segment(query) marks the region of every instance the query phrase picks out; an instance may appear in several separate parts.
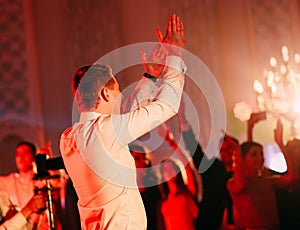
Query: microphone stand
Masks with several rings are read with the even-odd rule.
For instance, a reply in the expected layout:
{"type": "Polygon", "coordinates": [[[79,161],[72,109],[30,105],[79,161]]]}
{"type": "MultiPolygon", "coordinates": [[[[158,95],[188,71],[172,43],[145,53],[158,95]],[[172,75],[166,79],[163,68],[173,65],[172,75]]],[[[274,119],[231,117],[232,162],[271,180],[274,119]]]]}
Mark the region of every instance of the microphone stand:
{"type": "Polygon", "coordinates": [[[57,178],[59,178],[59,175],[52,175],[54,176],[47,175],[43,175],[35,174],[33,180],[45,180],[46,182],[46,186],[42,188],[35,187],[35,194],[38,194],[39,191],[46,192],[47,194],[47,201],[48,205],[47,206],[49,214],[49,220],[50,230],[55,230],[55,223],[53,205],[52,190],[53,190],[52,186],[50,182],[50,179],[57,178]]]}

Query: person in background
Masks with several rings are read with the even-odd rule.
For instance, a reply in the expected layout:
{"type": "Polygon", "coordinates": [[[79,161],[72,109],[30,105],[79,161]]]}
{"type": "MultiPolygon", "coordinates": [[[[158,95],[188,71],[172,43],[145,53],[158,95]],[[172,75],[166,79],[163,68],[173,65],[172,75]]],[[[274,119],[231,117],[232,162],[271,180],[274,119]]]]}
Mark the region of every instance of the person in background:
{"type": "Polygon", "coordinates": [[[13,172],[8,175],[0,177],[0,188],[8,193],[12,201],[16,206],[21,208],[25,206],[29,200],[34,194],[34,184],[33,182],[35,161],[35,157],[37,150],[36,146],[31,142],[25,141],[19,142],[16,147],[15,161],[18,172],[13,172]]]}
{"type": "Polygon", "coordinates": [[[199,142],[195,137],[194,132],[189,123],[185,115],[185,104],[183,99],[181,103],[178,114],[183,139],[184,139],[185,146],[193,160],[195,166],[199,171],[201,175],[203,183],[203,196],[202,200],[198,205],[199,210],[197,219],[196,228],[198,230],[204,230],[208,229],[213,230],[217,230],[221,228],[224,212],[227,204],[228,198],[228,193],[227,189],[226,184],[228,180],[231,176],[227,171],[224,163],[220,159],[216,157],[212,158],[208,158],[205,154],[199,142]]]}
{"type": "MultiPolygon", "coordinates": [[[[285,230],[300,229],[300,221],[299,217],[300,213],[300,140],[296,138],[289,139],[284,145],[283,136],[283,126],[276,130],[277,135],[275,140],[281,150],[288,159],[285,160],[288,164],[288,170],[294,173],[280,186],[276,186],[276,197],[278,208],[279,219],[280,225],[280,230],[285,230]]],[[[281,127],[280,126],[281,122],[279,121],[277,126],[281,127]]],[[[280,176],[286,176],[284,174],[280,176]]]]}
{"type": "Polygon", "coordinates": [[[160,185],[162,193],[162,198],[160,207],[160,211],[163,218],[164,224],[161,229],[171,230],[180,229],[188,229],[192,230],[196,228],[195,227],[198,211],[198,206],[196,200],[192,195],[184,181],[182,175],[182,169],[179,165],[182,163],[177,163],[171,158],[169,158],[161,163],[161,170],[162,178],[165,182],[160,185]]]}
{"type": "MultiPolygon", "coordinates": [[[[237,144],[239,144],[239,141],[235,138],[233,137],[229,137],[226,133],[222,139],[221,137],[220,144],[220,158],[223,163],[228,174],[228,181],[233,176],[235,165],[235,160],[234,155],[235,147],[236,146],[232,145],[231,141],[232,140],[237,144]],[[231,139],[230,141],[229,138],[231,139]]],[[[234,221],[233,210],[233,204],[232,199],[227,188],[226,189],[225,207],[222,226],[222,229],[228,229],[233,228],[234,221]]]]}
{"type": "MultiPolygon", "coordinates": [[[[35,163],[35,156],[37,152],[37,148],[35,144],[31,142],[27,141],[23,141],[18,143],[16,147],[15,159],[16,165],[18,172],[13,172],[8,175],[0,177],[0,189],[6,192],[9,196],[11,201],[15,206],[17,211],[20,211],[28,202],[34,194],[35,185],[33,179],[34,175],[35,163]]],[[[41,215],[36,215],[31,215],[29,220],[28,229],[36,229],[34,228],[46,229],[48,228],[47,217],[45,214],[41,215]]]]}
{"type": "Polygon", "coordinates": [[[0,190],[0,230],[20,230],[31,229],[29,228],[28,227],[28,220],[33,213],[38,213],[38,215],[43,212],[46,208],[46,197],[44,194],[34,195],[27,203],[19,212],[15,209],[15,207],[9,198],[9,195],[5,192],[0,190]]]}
{"type": "MultiPolygon", "coordinates": [[[[233,178],[227,182],[227,186],[233,200],[234,207],[235,229],[261,229],[274,230],[279,228],[279,221],[275,193],[275,189],[279,187],[284,187],[290,184],[295,179],[295,172],[291,164],[290,157],[283,151],[287,164],[288,168],[287,172],[281,176],[275,176],[271,174],[269,170],[264,167],[264,163],[263,148],[261,144],[253,141],[247,141],[238,146],[237,144],[234,152],[235,158],[235,168],[233,178]]],[[[279,118],[274,131],[274,138],[280,147],[282,145],[278,140],[282,140],[282,124],[279,118]]],[[[235,144],[233,140],[232,142],[233,146],[235,144]]]]}
{"type": "Polygon", "coordinates": [[[161,188],[162,197],[160,210],[164,221],[164,229],[195,229],[198,212],[198,203],[202,201],[202,182],[200,174],[196,171],[193,162],[188,160],[187,156],[182,151],[174,140],[172,135],[166,125],[164,125],[165,129],[158,132],[161,134],[165,134],[165,141],[173,147],[175,155],[161,162],[160,167],[160,172],[162,181],[161,188]]]}
{"type": "Polygon", "coordinates": [[[158,176],[151,166],[151,161],[148,153],[144,147],[135,145],[129,145],[130,151],[134,159],[137,170],[137,184],[142,198],[146,213],[147,219],[147,230],[157,230],[159,226],[161,226],[162,222],[162,218],[159,211],[159,202],[161,198],[160,190],[158,186],[159,180],[158,176]]]}
{"type": "MultiPolygon", "coordinates": [[[[174,46],[166,47],[168,51],[166,63],[167,68],[163,77],[163,82],[155,100],[141,108],[125,114],[120,114],[121,101],[122,97],[117,80],[112,74],[111,67],[98,63],[90,67],[80,84],[76,92],[75,99],[80,113],[80,120],[62,134],[60,145],[61,153],[68,173],[72,180],[79,199],[78,204],[83,229],[114,229],[118,228],[141,229],[146,229],[146,218],[142,200],[136,185],[135,168],[134,161],[128,149],[128,144],[145,133],[151,131],[151,125],[158,120],[162,123],[177,113],[184,83],[183,70],[185,66],[181,58],[181,49],[184,45],[184,39],[183,24],[177,15],[173,15],[168,19],[166,36],[164,37],[163,42],[174,46]]],[[[147,81],[151,72],[141,80],[147,81]]]]}

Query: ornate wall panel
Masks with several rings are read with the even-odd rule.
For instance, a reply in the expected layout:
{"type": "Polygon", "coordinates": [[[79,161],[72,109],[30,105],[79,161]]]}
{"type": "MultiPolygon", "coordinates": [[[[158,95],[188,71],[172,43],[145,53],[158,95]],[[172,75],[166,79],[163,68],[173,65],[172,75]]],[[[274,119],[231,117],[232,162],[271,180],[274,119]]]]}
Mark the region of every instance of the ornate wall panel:
{"type": "Polygon", "coordinates": [[[30,1],[14,0],[10,1],[0,0],[0,19],[0,41],[1,45],[0,58],[0,121],[1,128],[0,133],[0,151],[1,165],[0,172],[1,174],[11,170],[9,162],[14,162],[14,147],[18,140],[27,140],[32,141],[39,145],[43,142],[43,132],[41,115],[40,110],[40,97],[37,76],[37,68],[35,56],[32,44],[34,41],[34,34],[31,34],[33,23],[26,21],[33,18],[29,17],[31,4],[30,1]]]}

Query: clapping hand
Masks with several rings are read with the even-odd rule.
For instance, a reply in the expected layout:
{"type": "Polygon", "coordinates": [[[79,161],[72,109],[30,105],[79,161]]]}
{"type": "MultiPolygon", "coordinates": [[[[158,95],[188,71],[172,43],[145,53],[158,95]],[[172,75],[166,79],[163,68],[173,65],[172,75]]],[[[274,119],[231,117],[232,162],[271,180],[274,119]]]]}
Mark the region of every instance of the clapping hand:
{"type": "Polygon", "coordinates": [[[174,14],[168,19],[168,20],[166,28],[166,34],[163,38],[162,32],[160,30],[156,30],[157,36],[159,40],[162,44],[167,44],[170,46],[164,46],[164,48],[168,55],[172,55],[181,56],[181,48],[183,48],[185,44],[184,33],[184,28],[183,23],[180,18],[180,17],[174,14]]]}
{"type": "Polygon", "coordinates": [[[147,58],[146,54],[143,49],[140,51],[141,57],[145,72],[153,76],[158,78],[161,74],[162,70],[163,70],[166,57],[166,54],[161,44],[159,44],[155,46],[151,53],[149,57],[147,58]]]}

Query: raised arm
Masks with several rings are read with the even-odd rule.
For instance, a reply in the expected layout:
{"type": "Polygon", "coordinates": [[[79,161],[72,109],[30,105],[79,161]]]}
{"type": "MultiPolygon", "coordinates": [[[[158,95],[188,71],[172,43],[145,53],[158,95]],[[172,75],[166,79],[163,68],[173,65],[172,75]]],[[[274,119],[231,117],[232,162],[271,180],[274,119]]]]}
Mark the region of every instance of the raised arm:
{"type": "Polygon", "coordinates": [[[118,137],[122,142],[124,144],[128,144],[164,122],[169,119],[177,113],[179,108],[184,82],[184,71],[186,67],[180,56],[182,51],[181,50],[184,44],[183,24],[178,16],[173,15],[168,19],[166,36],[162,41],[163,46],[167,53],[167,55],[164,72],[162,78],[161,84],[158,89],[158,91],[153,100],[147,101],[146,105],[136,108],[128,113],[124,114],[120,121],[117,116],[112,116],[112,122],[116,124],[118,137]]]}
{"type": "Polygon", "coordinates": [[[247,122],[247,140],[249,141],[253,141],[253,129],[255,124],[262,120],[266,119],[266,112],[259,112],[255,113],[252,113],[249,120],[247,122]]]}
{"type": "Polygon", "coordinates": [[[123,113],[125,113],[145,105],[154,98],[157,93],[157,85],[154,83],[157,83],[158,79],[162,74],[165,67],[166,59],[167,56],[177,56],[181,57],[181,49],[184,45],[184,39],[183,24],[178,16],[172,15],[168,20],[167,25],[166,34],[164,38],[160,30],[155,30],[160,43],[156,45],[148,57],[144,51],[145,50],[140,51],[142,61],[145,73],[137,85],[134,90],[127,98],[124,102],[121,109],[123,113]]]}
{"type": "Polygon", "coordinates": [[[166,59],[166,54],[163,49],[161,44],[157,44],[154,48],[148,58],[143,50],[141,50],[141,57],[145,72],[133,91],[126,99],[123,103],[121,109],[122,113],[130,112],[132,110],[140,107],[150,102],[154,97],[157,92],[158,87],[156,83],[157,83],[159,77],[160,77],[164,67],[161,63],[165,63],[166,59]]]}
{"type": "Polygon", "coordinates": [[[293,141],[289,141],[286,146],[285,144],[284,146],[283,139],[283,125],[280,119],[281,118],[278,118],[276,123],[276,127],[274,130],[274,139],[277,144],[280,148],[283,154],[286,161],[287,167],[287,172],[281,176],[274,179],[276,187],[286,187],[295,181],[297,177],[297,164],[298,160],[293,160],[293,152],[295,149],[293,145],[293,141]]]}
{"type": "Polygon", "coordinates": [[[198,140],[196,140],[195,135],[185,115],[185,103],[183,99],[182,98],[178,114],[179,120],[183,139],[184,139],[185,146],[193,160],[194,164],[197,169],[199,169],[201,161],[205,155],[201,146],[198,140]]]}
{"type": "Polygon", "coordinates": [[[174,139],[172,134],[166,125],[162,125],[161,127],[160,125],[158,132],[173,149],[175,153],[178,158],[185,166],[185,171],[186,169],[188,183],[187,186],[189,190],[197,202],[202,202],[203,190],[202,178],[201,176],[194,164],[192,160],[186,155],[178,145],[174,139]]]}

